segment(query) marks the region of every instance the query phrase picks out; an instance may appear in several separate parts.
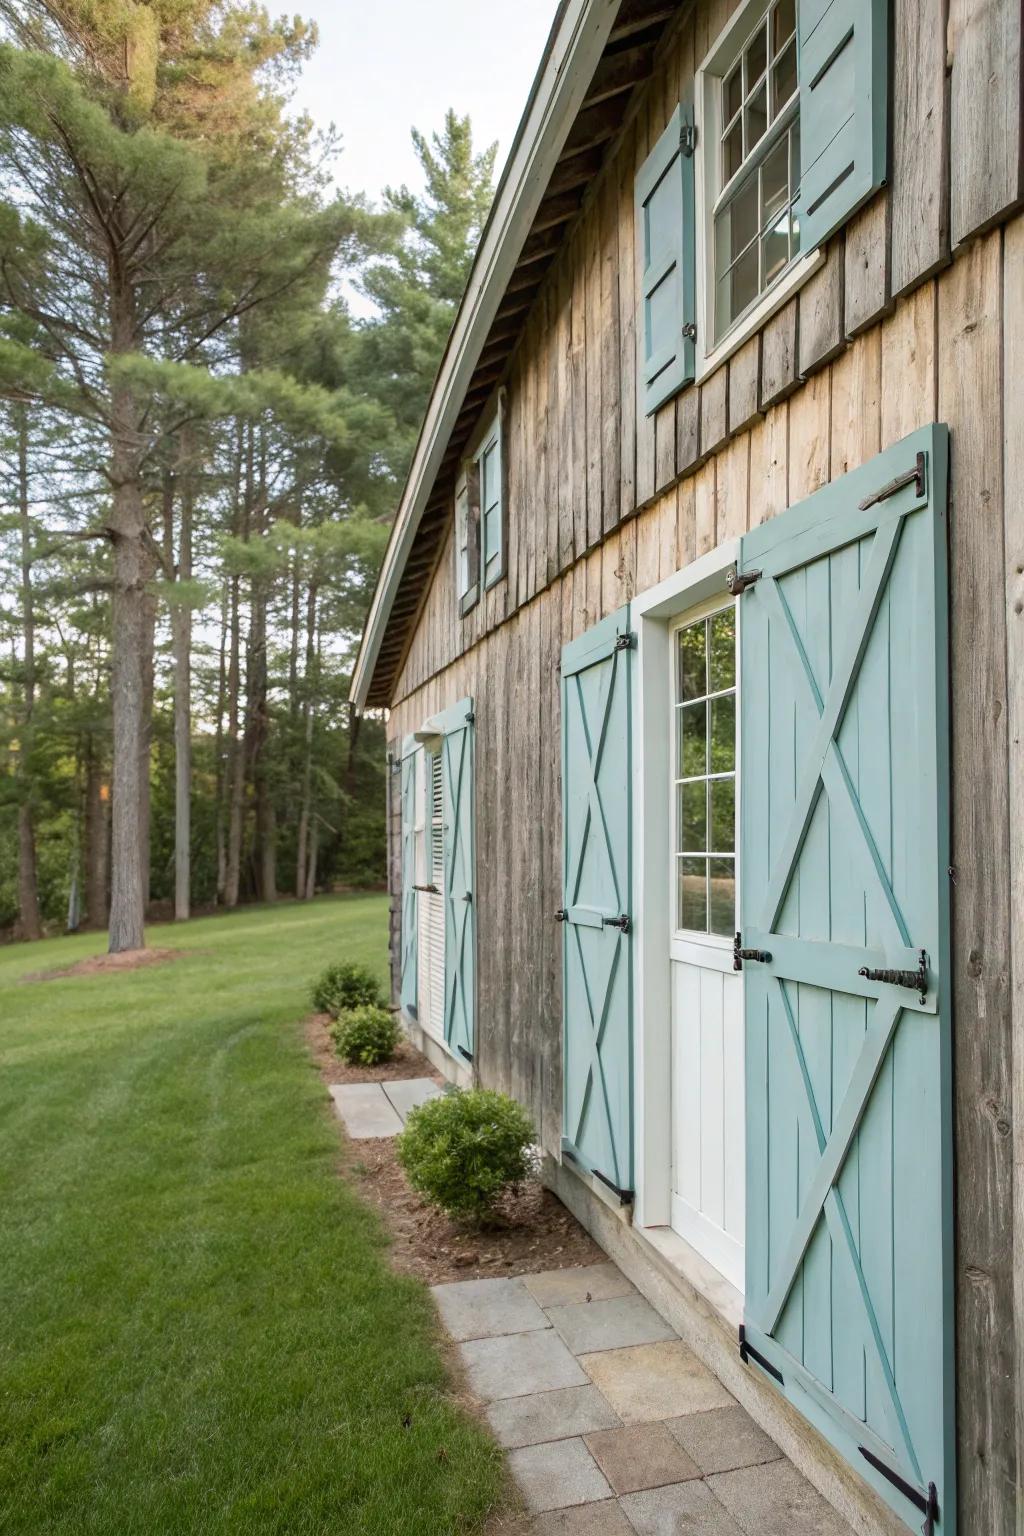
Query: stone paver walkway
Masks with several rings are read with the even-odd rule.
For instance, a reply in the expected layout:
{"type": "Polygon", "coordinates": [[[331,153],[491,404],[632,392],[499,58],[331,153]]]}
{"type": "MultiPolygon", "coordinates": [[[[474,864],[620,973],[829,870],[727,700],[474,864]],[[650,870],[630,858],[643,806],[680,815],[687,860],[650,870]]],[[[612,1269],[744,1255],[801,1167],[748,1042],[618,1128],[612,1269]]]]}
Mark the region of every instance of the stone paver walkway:
{"type": "Polygon", "coordinates": [[[402,1128],[411,1109],[441,1093],[441,1088],[431,1079],[424,1078],[378,1083],[329,1085],[337,1112],[349,1136],[355,1139],[378,1138],[396,1135],[402,1128]]]}
{"type": "Polygon", "coordinates": [[[476,1280],[434,1286],[433,1292],[441,1317],[459,1349],[470,1388],[481,1401],[531,1515],[524,1530],[536,1536],[851,1536],[850,1529],[611,1262],[513,1279],[476,1280]]]}

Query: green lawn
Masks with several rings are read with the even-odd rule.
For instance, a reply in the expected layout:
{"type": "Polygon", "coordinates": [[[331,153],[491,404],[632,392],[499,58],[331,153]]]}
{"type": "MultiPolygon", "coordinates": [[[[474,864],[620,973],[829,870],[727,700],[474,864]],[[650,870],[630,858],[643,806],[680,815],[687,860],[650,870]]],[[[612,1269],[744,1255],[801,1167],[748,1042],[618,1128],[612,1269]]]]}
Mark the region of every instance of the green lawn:
{"type": "Polygon", "coordinates": [[[0,1531],[112,1536],[243,1533],[433,1536],[472,1530],[501,1493],[501,1459],[480,1430],[448,1401],[429,1294],[390,1271],[377,1223],[337,1175],[338,1137],[323,1086],[305,1054],[299,1023],[310,978],[332,957],[353,957],[385,969],[386,898],[373,896],[264,909],[150,930],[149,943],[188,951],[174,963],[128,974],[24,983],[25,973],[66,965],[104,947],[98,937],[0,949],[0,1531]]]}

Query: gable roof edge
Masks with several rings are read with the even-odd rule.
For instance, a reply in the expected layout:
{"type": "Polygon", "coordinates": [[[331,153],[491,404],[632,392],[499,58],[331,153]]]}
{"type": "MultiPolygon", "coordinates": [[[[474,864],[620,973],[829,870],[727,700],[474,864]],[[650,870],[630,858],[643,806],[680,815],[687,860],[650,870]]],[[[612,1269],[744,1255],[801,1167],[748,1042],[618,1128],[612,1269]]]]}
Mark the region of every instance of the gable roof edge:
{"type": "Polygon", "coordinates": [[[414,540],[472,376],[498,308],[567,137],[601,57],[619,8],[619,0],[563,0],[494,200],[431,395],[364,628],[350,689],[350,702],[358,711],[365,706],[391,609],[414,540]]]}

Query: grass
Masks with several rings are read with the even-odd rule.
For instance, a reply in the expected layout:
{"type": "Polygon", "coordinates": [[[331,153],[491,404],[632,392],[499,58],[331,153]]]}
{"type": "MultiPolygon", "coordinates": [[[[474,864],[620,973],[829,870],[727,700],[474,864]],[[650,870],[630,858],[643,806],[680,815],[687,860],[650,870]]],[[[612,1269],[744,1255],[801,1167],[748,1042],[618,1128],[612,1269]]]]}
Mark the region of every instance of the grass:
{"type": "Polygon", "coordinates": [[[0,950],[0,1523],[5,1535],[65,1532],[80,1536],[283,1533],[293,1536],[433,1536],[474,1530],[501,1494],[501,1459],[486,1436],[448,1397],[430,1297],[419,1284],[391,1273],[377,1222],[337,1175],[338,1135],[321,1082],[306,1055],[299,1025],[311,979],[332,958],[349,957],[385,969],[386,898],[371,895],[259,910],[151,930],[150,942],[186,952],[171,964],[128,973],[23,983],[26,973],[67,965],[104,947],[96,936],[0,950]]]}

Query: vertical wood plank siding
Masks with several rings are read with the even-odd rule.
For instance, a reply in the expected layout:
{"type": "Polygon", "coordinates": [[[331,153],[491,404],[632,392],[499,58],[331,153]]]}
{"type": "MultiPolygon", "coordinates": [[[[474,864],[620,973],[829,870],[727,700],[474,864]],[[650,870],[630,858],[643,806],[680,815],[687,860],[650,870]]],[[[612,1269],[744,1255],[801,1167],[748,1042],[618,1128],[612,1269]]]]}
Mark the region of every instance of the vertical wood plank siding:
{"type": "Polygon", "coordinates": [[[894,0],[893,147],[890,182],[832,243],[821,272],[720,369],[649,418],[637,411],[634,176],[732,6],[718,0],[685,13],[662,47],[657,71],[626,124],[529,316],[507,377],[508,574],[460,621],[455,600],[451,535],[445,541],[396,685],[389,733],[394,743],[434,711],[470,694],[477,703],[478,989],[477,1066],[482,1082],[517,1094],[532,1112],[546,1148],[557,1153],[561,1126],[561,941],[553,919],[560,887],[561,838],[558,661],[562,645],[630,598],[722,541],[765,520],[935,418],[951,426],[952,715],[957,1193],[957,1330],[961,1531],[996,1536],[1014,1531],[1024,1406],[1024,623],[1024,214],[996,227],[1019,202],[1019,5],[1008,0],[894,0]]]}

